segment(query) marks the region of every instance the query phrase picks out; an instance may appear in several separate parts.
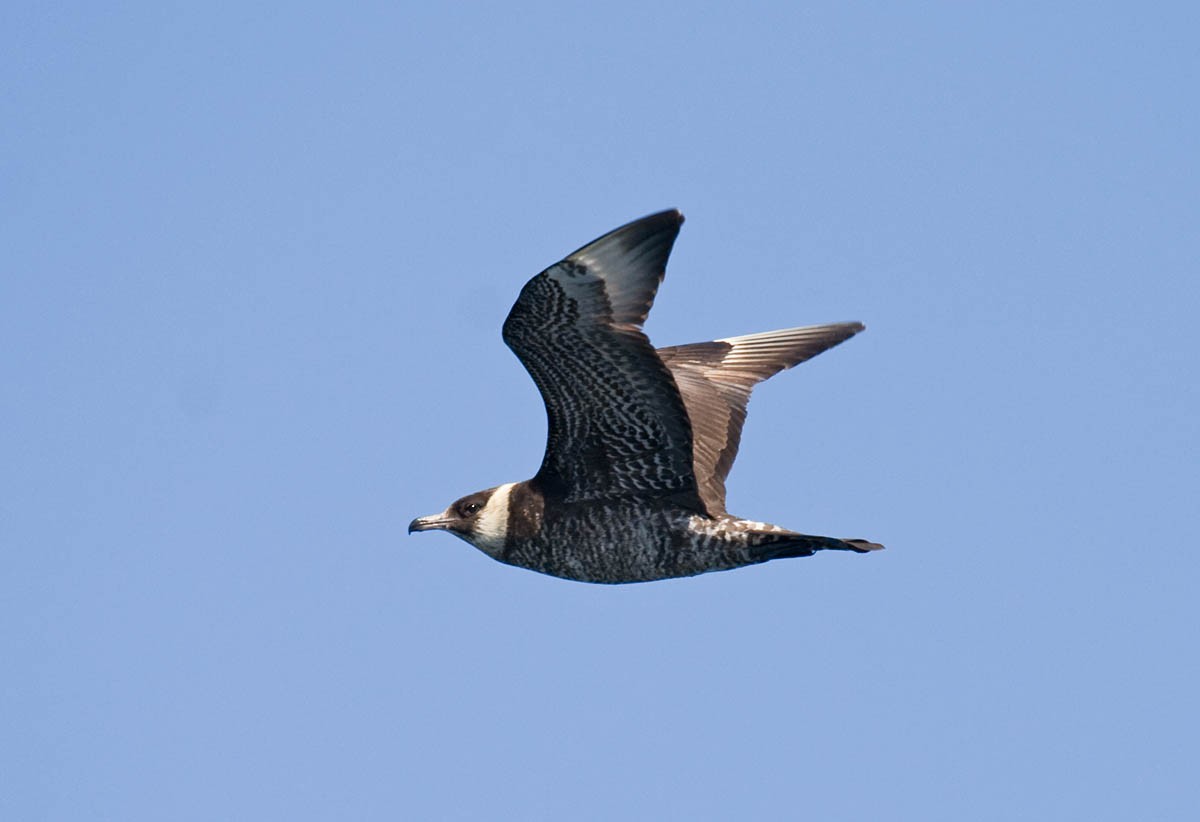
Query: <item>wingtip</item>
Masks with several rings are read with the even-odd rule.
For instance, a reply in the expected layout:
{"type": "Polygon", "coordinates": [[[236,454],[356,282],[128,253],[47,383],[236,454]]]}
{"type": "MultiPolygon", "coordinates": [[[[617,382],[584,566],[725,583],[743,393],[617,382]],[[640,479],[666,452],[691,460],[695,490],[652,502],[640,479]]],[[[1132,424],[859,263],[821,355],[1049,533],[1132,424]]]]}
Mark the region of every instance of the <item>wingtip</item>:
{"type": "Polygon", "coordinates": [[[662,257],[661,262],[664,266],[684,218],[679,209],[669,209],[647,215],[624,224],[610,231],[573,252],[564,259],[575,259],[585,254],[618,244],[627,249],[639,246],[661,244],[662,257]]]}
{"type": "Polygon", "coordinates": [[[677,228],[685,222],[685,217],[679,209],[672,208],[650,214],[626,224],[626,227],[635,225],[654,226],[666,228],[673,227],[677,228]]]}
{"type": "Polygon", "coordinates": [[[859,321],[845,321],[828,324],[828,329],[838,329],[847,334],[845,339],[848,339],[866,330],[865,324],[859,321]]]}

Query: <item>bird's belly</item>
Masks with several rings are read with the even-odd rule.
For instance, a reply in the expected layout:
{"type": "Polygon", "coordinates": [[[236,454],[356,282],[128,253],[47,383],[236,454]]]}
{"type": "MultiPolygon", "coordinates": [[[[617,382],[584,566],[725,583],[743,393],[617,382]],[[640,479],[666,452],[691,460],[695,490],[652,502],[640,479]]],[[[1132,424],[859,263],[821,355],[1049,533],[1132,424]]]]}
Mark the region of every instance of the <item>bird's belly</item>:
{"type": "Polygon", "coordinates": [[[562,506],[552,512],[548,510],[539,533],[535,537],[512,541],[502,558],[505,563],[568,579],[600,583],[627,583],[693,575],[713,570],[721,570],[747,563],[730,554],[728,545],[720,539],[695,532],[691,526],[696,513],[671,506],[659,506],[641,501],[616,501],[606,504],[592,503],[562,506]]]}

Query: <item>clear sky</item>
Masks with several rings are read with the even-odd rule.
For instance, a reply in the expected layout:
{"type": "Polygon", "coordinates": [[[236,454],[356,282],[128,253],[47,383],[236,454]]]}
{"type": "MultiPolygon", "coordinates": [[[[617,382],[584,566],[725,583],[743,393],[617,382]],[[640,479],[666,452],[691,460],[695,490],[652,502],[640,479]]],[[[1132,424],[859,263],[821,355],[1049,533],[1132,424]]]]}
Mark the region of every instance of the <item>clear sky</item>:
{"type": "Polygon", "coordinates": [[[598,4],[6,4],[0,15],[0,651],[0,818],[13,820],[780,819],[849,820],[1198,819],[1200,332],[1199,13],[1194,3],[610,3],[598,4]],[[757,390],[728,493],[732,512],[809,532],[883,541],[882,554],[829,554],[675,581],[614,588],[566,582],[503,566],[446,534],[405,535],[407,522],[473,490],[532,475],[541,459],[546,423],[535,387],[500,338],[500,324],[526,278],[621,222],[672,206],[688,216],[646,330],[659,346],[825,321],[862,320],[867,332],[757,390]]]}

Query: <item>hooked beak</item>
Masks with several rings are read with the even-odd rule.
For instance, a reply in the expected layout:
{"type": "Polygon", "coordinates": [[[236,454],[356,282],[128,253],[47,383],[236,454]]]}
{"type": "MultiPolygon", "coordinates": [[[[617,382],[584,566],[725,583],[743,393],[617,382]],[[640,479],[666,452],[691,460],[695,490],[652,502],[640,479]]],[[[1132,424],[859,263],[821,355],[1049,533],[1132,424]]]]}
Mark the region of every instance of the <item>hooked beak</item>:
{"type": "Polygon", "coordinates": [[[444,514],[439,514],[416,518],[408,525],[408,534],[418,531],[437,530],[443,530],[448,529],[453,521],[453,520],[444,514]]]}

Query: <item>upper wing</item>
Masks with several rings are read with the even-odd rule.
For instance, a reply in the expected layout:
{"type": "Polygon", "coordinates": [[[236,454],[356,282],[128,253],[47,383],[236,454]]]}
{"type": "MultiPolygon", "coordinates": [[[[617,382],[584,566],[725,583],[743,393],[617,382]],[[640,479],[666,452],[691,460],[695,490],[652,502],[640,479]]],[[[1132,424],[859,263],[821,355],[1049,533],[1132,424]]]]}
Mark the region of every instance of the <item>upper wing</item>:
{"type": "Polygon", "coordinates": [[[688,412],[694,437],[694,470],[701,498],[708,512],[713,515],[725,513],[725,479],[736,457],[750,393],[755,385],[780,371],[804,361],[845,340],[864,329],[861,323],[839,323],[767,332],[702,343],[658,349],[658,356],[671,369],[688,412]]]}
{"type": "Polygon", "coordinates": [[[692,434],[684,404],[672,376],[640,329],[665,272],[665,264],[684,218],[674,209],[645,217],[603,236],[532,278],[523,288],[504,324],[503,337],[533,378],[543,398],[548,416],[548,444],[536,481],[545,492],[572,502],[634,495],[670,497],[679,504],[703,511],[692,466],[692,434]]]}

